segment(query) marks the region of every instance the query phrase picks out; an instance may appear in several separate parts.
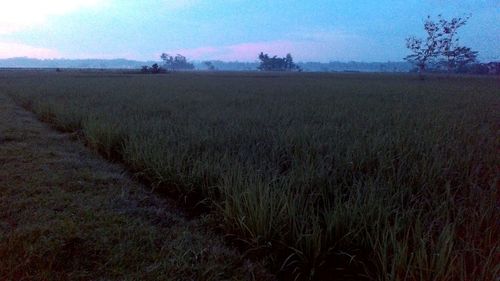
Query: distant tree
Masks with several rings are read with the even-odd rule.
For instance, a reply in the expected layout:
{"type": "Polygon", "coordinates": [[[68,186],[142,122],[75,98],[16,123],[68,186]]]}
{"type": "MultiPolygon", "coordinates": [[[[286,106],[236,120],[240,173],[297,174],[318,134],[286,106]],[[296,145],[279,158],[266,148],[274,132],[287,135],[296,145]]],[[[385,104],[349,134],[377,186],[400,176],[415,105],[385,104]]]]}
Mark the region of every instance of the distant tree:
{"type": "Polygon", "coordinates": [[[157,63],[156,63],[152,65],[151,68],[151,72],[154,74],[160,73],[161,69],[157,63]]]}
{"type": "Polygon", "coordinates": [[[141,73],[148,74],[153,74],[164,73],[166,72],[165,69],[160,66],[156,63],[155,63],[150,67],[146,66],[142,66],[141,69],[141,73]]]}
{"type": "Polygon", "coordinates": [[[193,64],[188,62],[186,57],[182,56],[183,55],[178,54],[174,57],[168,54],[164,53],[160,56],[163,61],[163,66],[167,69],[172,70],[170,71],[183,70],[191,70],[195,69],[193,64]]]}
{"type": "Polygon", "coordinates": [[[170,54],[162,53],[161,58],[163,62],[163,64],[166,69],[170,69],[172,70],[174,62],[174,57],[169,55],[170,54]]]}
{"type": "Polygon", "coordinates": [[[458,67],[457,69],[457,73],[464,74],[472,74],[485,75],[489,74],[490,69],[489,69],[488,65],[480,63],[476,63],[478,64],[472,64],[464,66],[458,67]]]}
{"type": "Polygon", "coordinates": [[[491,62],[487,64],[487,65],[489,69],[489,73],[492,74],[496,75],[500,75],[500,62],[491,62]]]}
{"type": "Polygon", "coordinates": [[[292,70],[296,68],[296,66],[293,61],[293,59],[290,53],[288,53],[284,59],[284,68],[287,70],[292,70]]]}
{"type": "MultiPolygon", "coordinates": [[[[264,54],[262,51],[259,55],[260,64],[258,68],[259,70],[264,71],[268,71],[272,69],[271,59],[270,59],[268,54],[264,54]]],[[[276,59],[276,56],[275,57],[276,59]]]]}
{"type": "Polygon", "coordinates": [[[259,65],[258,69],[262,71],[301,71],[300,67],[297,66],[293,61],[291,54],[287,54],[284,58],[276,57],[278,56],[269,57],[269,55],[261,52],[258,57],[260,61],[260,65],[259,65]]]}
{"type": "Polygon", "coordinates": [[[208,70],[213,71],[215,70],[215,67],[211,61],[207,61],[203,62],[207,68],[208,70]]]}
{"type": "Polygon", "coordinates": [[[467,74],[484,75],[500,75],[500,62],[491,62],[487,63],[473,63],[465,65],[458,66],[456,70],[457,73],[467,74]]]}

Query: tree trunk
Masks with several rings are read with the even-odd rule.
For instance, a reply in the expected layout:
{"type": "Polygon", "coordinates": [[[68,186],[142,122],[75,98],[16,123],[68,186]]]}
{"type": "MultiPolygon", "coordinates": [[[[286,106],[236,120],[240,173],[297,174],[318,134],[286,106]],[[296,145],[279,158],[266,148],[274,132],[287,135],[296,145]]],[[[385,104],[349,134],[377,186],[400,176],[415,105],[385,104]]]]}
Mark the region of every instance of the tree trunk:
{"type": "Polygon", "coordinates": [[[425,73],[425,65],[419,65],[419,72],[418,70],[419,75],[419,79],[423,81],[424,79],[425,81],[424,71],[425,73]]]}

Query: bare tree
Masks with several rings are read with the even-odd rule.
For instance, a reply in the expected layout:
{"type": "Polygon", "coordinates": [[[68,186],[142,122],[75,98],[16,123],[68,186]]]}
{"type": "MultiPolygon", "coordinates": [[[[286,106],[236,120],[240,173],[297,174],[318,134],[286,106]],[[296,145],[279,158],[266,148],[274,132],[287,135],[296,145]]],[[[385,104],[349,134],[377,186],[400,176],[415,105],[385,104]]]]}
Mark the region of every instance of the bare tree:
{"type": "Polygon", "coordinates": [[[459,28],[465,25],[470,17],[470,15],[463,17],[453,18],[449,21],[439,17],[439,22],[442,32],[440,43],[441,53],[443,57],[441,63],[445,65],[447,69],[448,73],[450,73],[457,68],[476,61],[477,56],[477,52],[472,51],[470,48],[459,45],[459,39],[457,35],[459,28]]]}
{"type": "Polygon", "coordinates": [[[446,66],[449,73],[456,69],[465,65],[476,61],[477,56],[477,52],[471,50],[470,48],[459,45],[459,39],[457,35],[458,29],[466,24],[470,16],[454,18],[450,20],[443,19],[439,14],[437,23],[428,16],[424,24],[424,28],[427,34],[427,38],[425,40],[414,37],[410,37],[406,39],[406,46],[412,52],[404,59],[416,65],[421,79],[423,79],[428,64],[433,63],[439,63],[446,66]]]}
{"type": "Polygon", "coordinates": [[[437,58],[440,52],[440,37],[443,35],[440,32],[440,26],[435,22],[428,16],[424,24],[424,28],[427,34],[427,38],[425,40],[417,38],[413,36],[406,39],[406,46],[412,53],[404,59],[414,64],[418,67],[418,71],[421,79],[423,79],[426,68],[429,63],[437,58]]]}

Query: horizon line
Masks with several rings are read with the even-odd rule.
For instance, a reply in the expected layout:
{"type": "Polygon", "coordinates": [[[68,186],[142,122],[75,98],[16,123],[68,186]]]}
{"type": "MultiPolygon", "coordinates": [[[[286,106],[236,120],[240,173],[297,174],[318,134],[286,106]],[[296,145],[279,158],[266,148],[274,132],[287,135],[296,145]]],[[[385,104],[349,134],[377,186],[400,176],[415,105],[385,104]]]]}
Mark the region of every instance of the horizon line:
{"type": "MultiPolygon", "coordinates": [[[[119,60],[123,60],[137,62],[161,62],[161,60],[152,60],[150,59],[146,60],[126,58],[121,57],[111,58],[91,58],[93,57],[85,58],[63,58],[65,57],[57,58],[41,58],[22,56],[18,56],[16,57],[0,58],[0,60],[26,59],[42,61],[67,60],[99,60],[106,61],[119,60]]],[[[330,63],[334,62],[347,63],[353,63],[351,62],[360,63],[409,63],[403,60],[395,61],[390,60],[384,61],[373,61],[351,60],[341,60],[317,61],[309,60],[307,61],[297,61],[297,63],[330,63]]],[[[187,58],[191,62],[198,62],[202,63],[208,61],[213,62],[236,63],[259,63],[257,59],[254,61],[227,60],[214,59],[200,60],[190,60],[187,58]]]]}

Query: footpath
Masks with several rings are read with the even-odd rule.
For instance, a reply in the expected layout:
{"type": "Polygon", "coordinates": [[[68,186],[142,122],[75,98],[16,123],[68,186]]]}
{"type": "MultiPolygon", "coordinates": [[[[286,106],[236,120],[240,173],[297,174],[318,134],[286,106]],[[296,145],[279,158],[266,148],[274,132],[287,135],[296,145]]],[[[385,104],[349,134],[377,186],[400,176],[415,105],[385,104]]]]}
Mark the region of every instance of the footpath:
{"type": "Polygon", "coordinates": [[[111,164],[85,147],[82,143],[71,139],[70,135],[58,132],[37,120],[33,114],[17,106],[7,95],[0,93],[0,281],[9,280],[272,280],[260,266],[242,258],[241,254],[225,245],[222,238],[210,231],[208,225],[213,218],[203,217],[188,219],[167,200],[151,192],[144,186],[130,178],[119,165],[111,164]]]}

